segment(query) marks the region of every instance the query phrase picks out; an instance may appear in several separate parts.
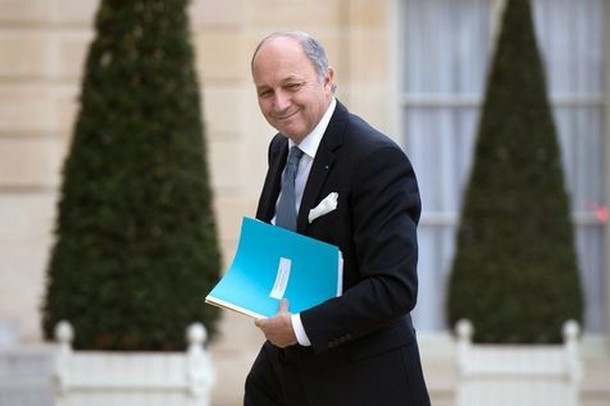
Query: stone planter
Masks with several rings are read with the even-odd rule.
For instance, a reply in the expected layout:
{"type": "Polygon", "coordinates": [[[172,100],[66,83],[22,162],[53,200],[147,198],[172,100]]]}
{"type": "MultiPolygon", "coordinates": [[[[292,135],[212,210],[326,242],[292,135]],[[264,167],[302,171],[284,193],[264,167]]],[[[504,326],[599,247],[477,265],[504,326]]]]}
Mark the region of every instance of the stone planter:
{"type": "Polygon", "coordinates": [[[100,351],[73,351],[71,344],[73,337],[73,331],[71,325],[65,321],[58,323],[55,331],[58,347],[56,351],[54,375],[55,406],[103,406],[122,405],[137,406],[173,405],[180,406],[200,406],[209,405],[215,376],[210,357],[203,345],[206,339],[206,329],[199,323],[193,324],[187,329],[188,349],[185,353],[171,352],[122,352],[100,351]]]}
{"type": "Polygon", "coordinates": [[[573,321],[566,322],[563,327],[564,345],[528,345],[472,344],[473,327],[469,320],[461,320],[456,324],[457,344],[457,366],[458,378],[455,403],[459,406],[500,406],[505,405],[578,406],[579,385],[582,378],[582,370],[578,344],[579,328],[577,323],[573,321]]]}

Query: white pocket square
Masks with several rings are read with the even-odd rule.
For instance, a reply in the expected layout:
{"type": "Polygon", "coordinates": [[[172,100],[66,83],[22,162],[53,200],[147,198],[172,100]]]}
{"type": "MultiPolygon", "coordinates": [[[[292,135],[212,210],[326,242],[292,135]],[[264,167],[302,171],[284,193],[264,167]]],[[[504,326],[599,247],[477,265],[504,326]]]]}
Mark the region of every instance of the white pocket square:
{"type": "Polygon", "coordinates": [[[314,208],[309,211],[308,218],[309,223],[311,223],[316,219],[336,209],[337,205],[338,197],[338,192],[332,192],[327,196],[314,208]]]}

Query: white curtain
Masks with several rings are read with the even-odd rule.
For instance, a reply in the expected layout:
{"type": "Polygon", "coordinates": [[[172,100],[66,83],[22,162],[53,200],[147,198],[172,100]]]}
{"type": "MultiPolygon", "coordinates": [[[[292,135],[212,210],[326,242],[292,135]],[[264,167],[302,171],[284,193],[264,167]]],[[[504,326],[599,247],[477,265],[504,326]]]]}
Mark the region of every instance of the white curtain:
{"type": "MultiPolygon", "coordinates": [[[[455,236],[464,186],[468,180],[479,112],[498,17],[498,0],[402,0],[400,44],[401,101],[403,144],[413,163],[418,176],[422,196],[423,212],[419,233],[420,247],[420,295],[415,315],[418,328],[425,331],[446,330],[445,309],[446,282],[455,248],[455,236]]],[[[586,306],[585,326],[588,331],[604,331],[604,295],[603,224],[595,214],[605,207],[604,174],[603,76],[604,62],[604,0],[533,0],[535,20],[539,43],[546,65],[548,82],[564,163],[567,186],[570,193],[574,217],[580,269],[585,292],[586,306]]]]}
{"type": "Polygon", "coordinates": [[[604,78],[605,42],[604,17],[607,0],[533,0],[539,44],[546,62],[548,84],[554,106],[554,114],[562,149],[562,157],[576,225],[576,239],[585,300],[585,326],[588,331],[597,332],[605,331],[605,309],[604,296],[605,276],[603,223],[596,215],[598,210],[605,208],[605,156],[604,99],[606,90],[604,78]]]}

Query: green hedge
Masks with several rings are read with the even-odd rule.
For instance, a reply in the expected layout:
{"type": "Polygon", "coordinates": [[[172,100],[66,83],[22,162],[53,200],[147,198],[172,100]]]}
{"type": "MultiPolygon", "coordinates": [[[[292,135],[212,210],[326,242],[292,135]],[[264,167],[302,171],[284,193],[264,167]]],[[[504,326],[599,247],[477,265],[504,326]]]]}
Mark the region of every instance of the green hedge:
{"type": "Polygon", "coordinates": [[[202,321],[213,335],[218,314],[213,307],[204,305],[203,298],[220,276],[220,260],[202,125],[200,98],[188,23],[185,0],[157,0],[117,1],[103,0],[96,16],[96,36],[89,49],[80,98],[80,107],[69,152],[64,168],[56,229],[56,239],[48,268],[47,289],[43,309],[43,328],[46,338],[52,338],[54,325],[64,318],[75,326],[75,347],[81,349],[126,350],[176,350],[185,348],[185,328],[194,321],[202,321]]]}
{"type": "Polygon", "coordinates": [[[488,78],[484,105],[478,131],[471,177],[465,193],[448,296],[448,321],[452,327],[459,318],[471,318],[475,328],[475,342],[538,343],[560,342],[561,325],[568,319],[582,320],[582,301],[568,197],[565,190],[561,156],[550,106],[548,101],[543,66],[536,43],[530,5],[527,0],[509,0],[504,14],[503,25],[488,78]]]}

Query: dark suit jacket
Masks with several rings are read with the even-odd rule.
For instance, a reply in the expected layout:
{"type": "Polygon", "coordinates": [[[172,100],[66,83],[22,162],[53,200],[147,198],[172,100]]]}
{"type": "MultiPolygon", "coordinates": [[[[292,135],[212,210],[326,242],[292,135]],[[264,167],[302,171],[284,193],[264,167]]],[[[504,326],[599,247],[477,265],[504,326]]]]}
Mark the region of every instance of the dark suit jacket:
{"type": "MultiPolygon", "coordinates": [[[[297,232],[339,246],[344,258],[344,292],[341,297],[332,299],[301,313],[301,320],[313,346],[308,349],[296,345],[285,352],[294,358],[308,398],[312,404],[370,404],[423,404],[427,404],[427,394],[422,374],[414,331],[409,314],[416,304],[417,286],[417,245],[416,230],[421,208],[416,176],[407,157],[395,143],[358,117],[351,114],[339,101],[318,149],[304,191],[297,222],[297,232]],[[337,209],[308,223],[308,212],[331,192],[338,192],[337,209]],[[407,399],[397,392],[409,386],[407,399]],[[396,380],[406,379],[400,388],[394,388],[396,380]],[[378,403],[387,395],[393,403],[378,403]],[[380,354],[392,354],[391,360],[380,358],[380,354]]],[[[273,218],[288,150],[286,138],[278,133],[271,142],[268,155],[269,167],[258,205],[257,217],[267,223],[273,218]]]]}

